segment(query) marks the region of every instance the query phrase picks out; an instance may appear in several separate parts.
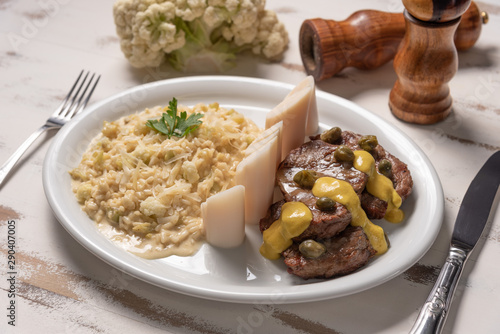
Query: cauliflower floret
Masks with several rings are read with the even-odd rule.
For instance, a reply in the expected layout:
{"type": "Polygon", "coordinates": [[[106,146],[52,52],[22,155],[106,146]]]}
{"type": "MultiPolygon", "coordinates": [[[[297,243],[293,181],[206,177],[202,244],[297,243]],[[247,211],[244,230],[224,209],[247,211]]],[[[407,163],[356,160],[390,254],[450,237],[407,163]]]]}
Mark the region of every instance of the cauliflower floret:
{"type": "Polygon", "coordinates": [[[85,201],[91,197],[92,187],[92,185],[88,183],[83,183],[79,185],[77,189],[76,196],[79,203],[81,204],[85,203],[85,201]]]}
{"type": "Polygon", "coordinates": [[[112,139],[116,138],[119,132],[119,126],[116,124],[117,123],[104,121],[103,123],[103,127],[102,134],[106,137],[112,139]]]}
{"type": "Polygon", "coordinates": [[[160,65],[163,61],[165,57],[165,53],[181,47],[185,44],[184,31],[177,32],[176,26],[165,21],[175,19],[175,4],[171,2],[166,2],[159,4],[157,0],[119,0],[114,3],[113,11],[117,34],[120,38],[120,46],[123,53],[134,67],[155,67],[160,65]]]}
{"type": "Polygon", "coordinates": [[[234,26],[223,28],[223,36],[228,40],[233,40],[236,45],[240,46],[251,43],[255,40],[258,32],[257,26],[255,25],[243,28],[233,25],[234,26]]]}
{"type": "MultiPolygon", "coordinates": [[[[222,26],[224,28],[226,24],[230,24],[233,22],[234,18],[240,7],[240,2],[243,0],[208,0],[208,6],[205,11],[203,15],[203,20],[206,25],[211,29],[217,28],[222,26]]],[[[230,38],[226,40],[230,40],[230,38]]]]}
{"type": "Polygon", "coordinates": [[[159,66],[165,59],[178,70],[189,71],[189,66],[202,67],[211,67],[215,70],[222,71],[232,66],[237,53],[250,48],[256,54],[276,60],[284,51],[288,43],[288,34],[273,12],[265,10],[265,0],[116,0],[113,9],[113,13],[122,51],[132,65],[139,68],[159,66]]]}
{"type": "Polygon", "coordinates": [[[162,217],[164,216],[167,210],[167,207],[161,203],[158,199],[152,196],[150,196],[140,203],[140,212],[141,212],[147,216],[151,216],[162,217]]]}
{"type": "Polygon", "coordinates": [[[221,14],[221,11],[216,8],[212,6],[208,6],[206,10],[203,15],[203,21],[208,27],[212,29],[218,26],[225,20],[225,16],[221,14]]]}
{"type": "Polygon", "coordinates": [[[276,15],[273,11],[265,10],[263,12],[259,22],[258,33],[253,43],[254,45],[252,51],[256,54],[262,54],[269,59],[273,59],[280,56],[288,44],[288,34],[283,24],[278,20],[276,15]]]}
{"type": "Polygon", "coordinates": [[[138,13],[135,18],[135,22],[133,28],[137,40],[132,42],[138,44],[144,44],[147,40],[150,48],[155,52],[163,49],[165,52],[169,52],[181,47],[185,42],[184,34],[183,30],[178,33],[175,25],[169,22],[175,18],[175,6],[172,2],[168,2],[161,4],[152,4],[146,11],[138,13]]]}
{"type": "Polygon", "coordinates": [[[224,8],[228,11],[231,12],[235,12],[238,8],[239,5],[241,1],[239,0],[209,0],[207,1],[209,6],[224,8]]]}
{"type": "Polygon", "coordinates": [[[124,54],[128,59],[131,65],[138,68],[149,67],[157,67],[164,61],[165,53],[161,50],[155,52],[151,50],[147,44],[135,45],[128,41],[123,41],[120,43],[121,49],[124,54]]]}
{"type": "Polygon", "coordinates": [[[114,20],[115,22],[117,35],[122,39],[131,39],[133,35],[132,30],[132,22],[134,21],[137,10],[137,3],[132,0],[122,0],[120,1],[116,1],[113,7],[114,20]]]}
{"type": "Polygon", "coordinates": [[[242,29],[246,28],[254,24],[258,20],[258,15],[261,10],[257,5],[258,5],[260,1],[254,2],[250,0],[242,0],[240,4],[239,10],[232,17],[233,25],[241,28],[242,29]]]}
{"type": "Polygon", "coordinates": [[[183,178],[190,183],[194,183],[198,181],[200,178],[198,171],[195,164],[193,162],[189,161],[185,161],[184,163],[183,161],[182,168],[183,178]]]}
{"type": "Polygon", "coordinates": [[[192,21],[204,15],[206,6],[207,8],[206,0],[176,0],[176,15],[182,19],[186,21],[192,21]]]}

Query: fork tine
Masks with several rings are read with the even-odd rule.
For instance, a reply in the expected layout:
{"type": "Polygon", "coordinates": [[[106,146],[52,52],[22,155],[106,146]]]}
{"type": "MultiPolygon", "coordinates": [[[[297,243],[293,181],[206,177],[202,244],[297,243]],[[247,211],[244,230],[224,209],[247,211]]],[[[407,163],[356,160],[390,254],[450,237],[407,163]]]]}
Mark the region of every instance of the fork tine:
{"type": "MultiPolygon", "coordinates": [[[[100,74],[97,78],[89,93],[84,100],[86,93],[93,81],[95,76],[95,72],[91,77],[80,96],[77,101],[71,108],[65,116],[67,118],[71,118],[75,115],[82,111],[88,102],[100,78],[100,74]]],[[[75,100],[76,98],[79,92],[79,90],[75,96],[75,100]]],[[[85,82],[85,79],[82,83],[82,84],[81,88],[85,82]]]]}
{"type": "Polygon", "coordinates": [[[77,98],[82,88],[85,84],[89,75],[89,72],[87,72],[84,77],[83,80],[74,94],[69,105],[66,105],[66,106],[59,116],[67,119],[71,118],[71,112],[76,106],[77,98]]]}
{"type": "MultiPolygon", "coordinates": [[[[77,114],[82,110],[84,109],[93,93],[95,88],[97,85],[99,81],[101,76],[99,75],[96,80],[96,81],[92,87],[91,90],[87,96],[87,98],[82,102],[84,103],[80,106],[79,110],[77,110],[76,114],[77,114]]],[[[90,81],[89,84],[90,86],[90,81]]]]}
{"type": "Polygon", "coordinates": [[[54,112],[52,115],[52,117],[57,117],[61,112],[61,111],[65,109],[70,98],[82,75],[84,71],[85,70],[82,70],[77,78],[77,79],[64,99],[60,105],[54,112]]]}

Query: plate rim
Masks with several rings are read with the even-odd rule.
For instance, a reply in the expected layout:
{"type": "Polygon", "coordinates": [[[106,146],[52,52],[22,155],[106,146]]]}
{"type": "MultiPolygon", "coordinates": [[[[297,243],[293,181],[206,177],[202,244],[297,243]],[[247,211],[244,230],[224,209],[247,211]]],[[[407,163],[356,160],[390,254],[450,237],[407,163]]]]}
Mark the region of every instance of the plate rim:
{"type": "Polygon", "coordinates": [[[86,236],[79,233],[72,224],[68,224],[65,212],[58,204],[54,194],[53,186],[49,182],[51,175],[50,164],[63,140],[79,122],[101,108],[116,100],[142,90],[159,89],[164,86],[179,84],[201,83],[217,81],[226,84],[235,83],[250,85],[262,85],[282,89],[291,90],[296,86],[291,84],[268,79],[248,77],[228,76],[216,76],[206,75],[167,79],[139,85],[130,88],[112,95],[87,107],[85,111],[78,115],[58,132],[51,143],[44,161],[42,174],[44,191],[48,202],[56,218],[69,234],[91,253],[108,264],[138,279],[168,290],[195,297],[219,301],[239,303],[272,303],[276,304],[308,302],[336,298],[367,290],[384,283],[398,276],[413,265],[426,254],[436,239],[441,228],[444,212],[444,195],[439,177],[434,167],[426,155],[420,148],[408,135],[380,117],[355,103],[339,96],[316,89],[316,98],[330,101],[344,106],[360,114],[369,121],[376,124],[380,128],[390,130],[406,140],[418,154],[431,176],[436,194],[435,220],[439,223],[433,225],[431,231],[431,237],[426,239],[426,243],[420,246],[420,251],[414,254],[405,266],[401,266],[376,282],[362,286],[354,286],[332,295],[325,294],[323,290],[311,293],[310,289],[300,289],[303,285],[294,286],[292,293],[276,292],[276,298],[268,292],[260,293],[253,287],[248,287],[247,291],[240,291],[236,293],[229,291],[215,291],[179,282],[168,281],[151,273],[144,272],[123,260],[102,252],[95,242],[86,236]],[[285,295],[286,298],[279,299],[285,295]]]}

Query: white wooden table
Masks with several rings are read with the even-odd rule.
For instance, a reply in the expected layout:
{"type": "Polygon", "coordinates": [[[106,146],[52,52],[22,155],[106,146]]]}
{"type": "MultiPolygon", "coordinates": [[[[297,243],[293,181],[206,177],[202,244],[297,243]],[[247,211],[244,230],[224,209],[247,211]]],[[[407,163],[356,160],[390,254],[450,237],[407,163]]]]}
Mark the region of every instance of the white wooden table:
{"type": "MultiPolygon", "coordinates": [[[[480,39],[471,50],[459,54],[459,71],[450,83],[455,111],[446,121],[430,126],[420,126],[403,123],[392,116],[388,108],[388,94],[396,78],[391,63],[370,72],[350,69],[318,84],[318,89],[352,100],[403,130],[422,148],[437,170],[444,190],[445,212],[442,228],[433,246],[412,268],[386,283],[372,289],[345,297],[318,302],[283,305],[254,305],[217,302],[185,296],[150,285],[112,268],[79,245],[58,223],[45,199],[41,176],[44,157],[53,135],[44,135],[23,159],[0,193],[0,333],[214,333],[407,333],[431,287],[446,256],[456,214],[468,185],[485,160],[500,147],[500,4],[495,0],[477,1],[481,9],[489,12],[490,22],[484,26],[480,39]],[[15,221],[16,251],[15,298],[9,296],[10,282],[7,235],[15,221]],[[13,299],[15,303],[15,326],[9,325],[10,304],[13,299]]],[[[120,51],[112,16],[112,1],[84,0],[0,0],[0,163],[6,160],[29,134],[41,125],[66,93],[69,85],[82,68],[102,73],[102,79],[90,102],[95,102],[128,88],[150,81],[181,76],[178,72],[156,74],[132,69],[120,51]]],[[[500,211],[496,213],[471,258],[460,282],[444,333],[499,333],[500,285],[500,211]]],[[[290,44],[282,63],[269,64],[244,58],[236,68],[224,74],[265,78],[295,84],[305,77],[298,46],[298,34],[302,20],[318,17],[343,20],[356,10],[367,9],[401,12],[404,8],[399,0],[307,1],[268,0],[267,7],[277,12],[290,34],[290,44]]]]}

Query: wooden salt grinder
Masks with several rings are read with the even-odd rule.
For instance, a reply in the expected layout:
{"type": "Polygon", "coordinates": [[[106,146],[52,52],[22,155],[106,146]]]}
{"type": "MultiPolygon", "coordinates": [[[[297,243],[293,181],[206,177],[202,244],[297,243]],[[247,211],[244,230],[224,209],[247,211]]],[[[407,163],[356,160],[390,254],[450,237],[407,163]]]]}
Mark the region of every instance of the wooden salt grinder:
{"type": "Polygon", "coordinates": [[[451,113],[452,101],[448,84],[456,73],[458,66],[458,56],[453,40],[455,32],[463,13],[467,10],[471,0],[403,0],[405,11],[406,32],[394,61],[394,66],[398,79],[390,93],[389,104],[392,113],[400,119],[408,122],[422,124],[433,124],[446,118],[451,113]]]}

